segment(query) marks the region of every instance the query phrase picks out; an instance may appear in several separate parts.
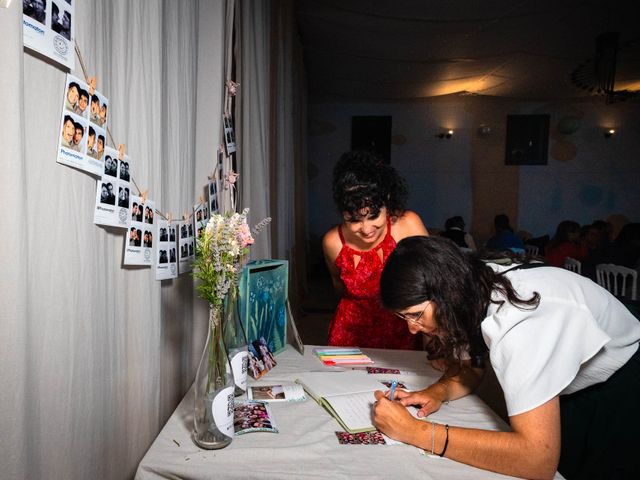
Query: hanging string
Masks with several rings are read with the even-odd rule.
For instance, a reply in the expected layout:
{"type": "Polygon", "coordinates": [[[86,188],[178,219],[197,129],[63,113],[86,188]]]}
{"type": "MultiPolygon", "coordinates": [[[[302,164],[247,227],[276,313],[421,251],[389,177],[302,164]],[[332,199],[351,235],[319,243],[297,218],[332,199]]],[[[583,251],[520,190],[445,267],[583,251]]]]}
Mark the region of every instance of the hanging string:
{"type": "MultiPolygon", "coordinates": [[[[85,81],[88,85],[90,82],[89,77],[84,59],[81,53],[77,40],[74,39],[74,49],[79,60],[85,81]]],[[[154,212],[162,218],[171,224],[170,215],[164,213],[158,209],[154,207],[154,212]]],[[[107,134],[111,142],[111,145],[115,148],[116,145],[118,145],[114,140],[113,136],[108,126],[106,128],[107,134]]],[[[130,177],[132,182],[138,193],[138,196],[142,196],[142,192],[135,181],[132,174],[130,177]]],[[[193,210],[186,220],[190,222],[193,217],[193,210]]],[[[202,202],[198,205],[201,206],[202,202]]]]}

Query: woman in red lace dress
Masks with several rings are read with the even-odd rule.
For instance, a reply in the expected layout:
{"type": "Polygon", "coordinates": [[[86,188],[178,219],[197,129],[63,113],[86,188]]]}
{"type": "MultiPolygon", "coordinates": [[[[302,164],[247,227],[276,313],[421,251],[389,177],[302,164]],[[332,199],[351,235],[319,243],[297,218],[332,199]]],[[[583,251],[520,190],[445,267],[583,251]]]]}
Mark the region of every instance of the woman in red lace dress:
{"type": "Polygon", "coordinates": [[[415,339],[407,330],[405,322],[383,308],[380,301],[379,279],[386,260],[398,241],[406,237],[418,235],[428,236],[428,232],[417,214],[405,209],[407,190],[405,182],[394,169],[369,152],[349,152],[341,156],[333,171],[333,196],[344,221],[326,233],[323,239],[323,252],[335,287],[342,296],[329,329],[329,345],[400,349],[412,349],[416,347],[415,339]]]}

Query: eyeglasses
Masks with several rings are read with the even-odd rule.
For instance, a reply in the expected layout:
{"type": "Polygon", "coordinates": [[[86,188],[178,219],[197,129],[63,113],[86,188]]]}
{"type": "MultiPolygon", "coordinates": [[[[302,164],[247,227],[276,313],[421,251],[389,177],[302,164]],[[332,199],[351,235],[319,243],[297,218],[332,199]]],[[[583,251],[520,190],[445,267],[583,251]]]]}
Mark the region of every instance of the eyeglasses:
{"type": "Polygon", "coordinates": [[[425,307],[419,314],[413,313],[405,314],[398,312],[394,312],[395,315],[409,323],[415,326],[422,327],[420,320],[429,305],[432,301],[427,301],[425,307]]]}

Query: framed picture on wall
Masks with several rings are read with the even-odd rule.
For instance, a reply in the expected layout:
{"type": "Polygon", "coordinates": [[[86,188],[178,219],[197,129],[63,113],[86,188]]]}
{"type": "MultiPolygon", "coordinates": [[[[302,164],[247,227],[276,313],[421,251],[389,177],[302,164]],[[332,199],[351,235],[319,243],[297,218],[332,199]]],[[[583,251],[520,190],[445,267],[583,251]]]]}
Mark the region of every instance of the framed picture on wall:
{"type": "Polygon", "coordinates": [[[505,165],[547,165],[548,161],[548,146],[550,115],[507,115],[507,127],[505,157],[505,165]]]}

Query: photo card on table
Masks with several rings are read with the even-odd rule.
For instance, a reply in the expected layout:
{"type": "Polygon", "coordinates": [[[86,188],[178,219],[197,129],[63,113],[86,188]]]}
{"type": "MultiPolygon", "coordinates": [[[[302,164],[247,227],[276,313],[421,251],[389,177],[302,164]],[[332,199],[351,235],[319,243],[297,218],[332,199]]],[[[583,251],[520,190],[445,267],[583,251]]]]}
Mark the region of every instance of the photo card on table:
{"type": "Polygon", "coordinates": [[[279,433],[269,406],[265,402],[254,401],[236,401],[234,405],[234,427],[235,435],[239,435],[252,432],[266,432],[279,433]]]}
{"type": "Polygon", "coordinates": [[[125,238],[125,246],[124,265],[136,265],[151,266],[154,262],[154,256],[153,251],[155,230],[153,223],[153,218],[154,202],[148,199],[144,202],[142,197],[132,195],[130,209],[130,225],[125,238]]]}
{"type": "Polygon", "coordinates": [[[37,52],[67,67],[72,71],[75,67],[75,52],[72,40],[75,36],[75,15],[73,2],[69,0],[23,0],[23,40],[24,46],[37,52]]]}
{"type": "Polygon", "coordinates": [[[181,274],[192,271],[192,263],[195,257],[195,238],[193,234],[193,226],[191,221],[183,220],[176,223],[179,240],[178,241],[178,268],[179,274],[181,274]]]}
{"type": "Polygon", "coordinates": [[[105,167],[103,175],[97,182],[96,204],[94,214],[94,223],[100,225],[128,228],[130,220],[130,214],[129,210],[130,206],[131,186],[130,182],[121,177],[120,171],[125,171],[123,165],[127,165],[127,173],[130,162],[129,157],[125,155],[122,160],[118,160],[118,151],[108,146],[105,150],[105,167]]]}
{"type": "Polygon", "coordinates": [[[91,122],[91,98],[96,97],[107,106],[109,100],[97,91],[91,95],[89,86],[80,79],[69,74],[66,78],[61,119],[58,147],[57,162],[65,165],[74,167],[94,175],[99,176],[103,174],[104,166],[103,156],[106,143],[106,122],[99,124],[91,122]]]}
{"type": "Polygon", "coordinates": [[[156,219],[155,222],[157,227],[156,232],[155,246],[156,256],[156,280],[164,280],[178,277],[177,258],[176,224],[163,219],[156,219]]]}
{"type": "Polygon", "coordinates": [[[252,341],[248,344],[249,356],[249,374],[255,379],[259,379],[272,369],[277,365],[273,354],[269,348],[263,336],[260,338],[252,341]]]}

